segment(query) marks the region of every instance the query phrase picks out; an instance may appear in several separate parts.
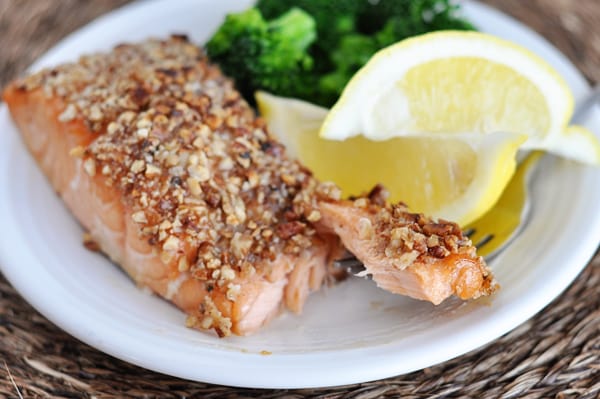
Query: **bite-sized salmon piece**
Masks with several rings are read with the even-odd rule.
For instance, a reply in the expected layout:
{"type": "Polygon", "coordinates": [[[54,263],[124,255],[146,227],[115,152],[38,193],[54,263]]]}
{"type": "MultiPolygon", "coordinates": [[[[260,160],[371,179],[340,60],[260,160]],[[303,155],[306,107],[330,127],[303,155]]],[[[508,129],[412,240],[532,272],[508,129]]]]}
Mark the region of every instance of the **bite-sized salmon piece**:
{"type": "Polygon", "coordinates": [[[457,224],[443,220],[435,221],[421,214],[410,213],[404,204],[388,205],[384,199],[385,195],[382,187],[376,187],[370,195],[353,200],[320,203],[321,227],[334,232],[339,236],[343,244],[365,267],[364,273],[371,275],[378,286],[391,292],[429,301],[437,305],[450,296],[455,295],[462,299],[472,299],[491,294],[498,287],[490,271],[468,238],[464,236],[457,224]]]}
{"type": "Polygon", "coordinates": [[[285,308],[300,313],[310,292],[318,290],[329,277],[340,275],[331,265],[344,251],[339,240],[362,260],[382,288],[438,303],[453,293],[464,299],[488,294],[495,288],[491,276],[472,246],[451,223],[433,223],[426,218],[406,213],[404,207],[391,207],[377,198],[340,201],[340,191],[333,183],[319,183],[305,167],[287,156],[283,147],[268,132],[265,125],[216,66],[210,64],[201,50],[179,35],[166,40],[149,40],[136,45],[119,45],[110,53],[84,56],[78,62],[47,69],[12,83],[2,94],[12,116],[34,158],[97,247],[123,268],[138,285],[147,287],[187,312],[187,326],[214,330],[219,336],[248,334],[258,329],[285,308]]]}
{"type": "Polygon", "coordinates": [[[100,249],[123,268],[138,285],[148,287],[188,313],[188,326],[215,330],[219,335],[248,334],[261,327],[285,307],[295,312],[301,312],[309,292],[318,290],[327,277],[332,254],[340,251],[339,240],[333,236],[319,236],[311,225],[319,216],[315,191],[319,183],[298,163],[287,158],[281,145],[271,138],[262,122],[218,69],[208,63],[202,51],[182,37],[173,37],[166,41],[150,40],[138,45],[121,45],[110,53],[82,57],[78,62],[48,69],[13,83],[5,91],[3,96],[26,144],[54,187],[100,249]]]}

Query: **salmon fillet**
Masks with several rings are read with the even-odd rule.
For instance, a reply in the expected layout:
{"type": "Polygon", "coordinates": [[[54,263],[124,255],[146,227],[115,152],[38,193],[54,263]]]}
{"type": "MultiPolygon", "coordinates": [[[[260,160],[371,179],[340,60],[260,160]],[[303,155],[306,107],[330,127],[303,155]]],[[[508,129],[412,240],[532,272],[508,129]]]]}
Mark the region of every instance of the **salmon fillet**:
{"type": "Polygon", "coordinates": [[[419,216],[406,213],[396,217],[398,207],[390,207],[372,196],[363,198],[364,206],[340,199],[340,191],[334,184],[318,182],[306,168],[286,155],[283,146],[274,140],[263,123],[217,67],[209,63],[203,52],[180,35],[164,40],[150,40],[134,45],[119,45],[110,53],[84,56],[78,62],[47,69],[11,83],[2,95],[28,148],[52,184],[100,250],[123,268],[139,286],[148,287],[186,312],[188,327],[214,330],[219,336],[249,334],[264,325],[284,308],[300,313],[309,293],[319,289],[334,271],[330,264],[344,251],[339,239],[365,263],[383,288],[437,303],[453,293],[467,299],[492,292],[491,275],[468,241],[462,237],[454,244],[410,249],[407,240],[389,255],[387,249],[398,227],[445,239],[444,235],[427,234],[427,225],[419,224],[419,216]],[[367,241],[361,229],[367,219],[375,229],[367,241]],[[388,213],[396,218],[384,224],[382,215],[388,213]]]}

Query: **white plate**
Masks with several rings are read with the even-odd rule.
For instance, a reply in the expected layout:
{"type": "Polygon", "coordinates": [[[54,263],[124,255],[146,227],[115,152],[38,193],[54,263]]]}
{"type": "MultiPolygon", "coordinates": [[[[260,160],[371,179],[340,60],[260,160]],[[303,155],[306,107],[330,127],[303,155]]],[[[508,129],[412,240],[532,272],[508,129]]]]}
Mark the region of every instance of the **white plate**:
{"type": "MultiPolygon", "coordinates": [[[[19,292],[46,317],[77,338],[109,354],[146,368],[188,379],[235,386],[281,388],[330,386],[379,379],[421,369],[463,354],[495,339],[531,317],[562,292],[584,267],[594,253],[600,238],[600,173],[594,169],[547,157],[533,191],[534,213],[528,228],[492,265],[503,289],[488,303],[448,301],[439,307],[383,292],[367,281],[354,279],[311,296],[302,317],[286,313],[253,337],[220,339],[184,327],[184,316],[168,303],[141,291],[115,266],[101,256],[87,251],[81,244],[82,230],[54,193],[25,149],[3,106],[0,112],[0,129],[2,140],[0,148],[0,221],[0,264],[5,275],[19,292]]],[[[156,0],[133,4],[101,18],[67,38],[38,61],[31,69],[75,59],[79,54],[108,48],[124,40],[138,40],[151,36],[164,36],[171,32],[188,32],[193,40],[201,42],[216,28],[226,10],[244,9],[249,2],[197,0],[176,1],[156,0]]],[[[482,29],[525,45],[551,62],[568,81],[578,98],[589,90],[583,78],[564,56],[528,29],[496,11],[475,3],[467,3],[465,11],[482,29]]],[[[598,132],[600,118],[591,120],[598,132]]]]}

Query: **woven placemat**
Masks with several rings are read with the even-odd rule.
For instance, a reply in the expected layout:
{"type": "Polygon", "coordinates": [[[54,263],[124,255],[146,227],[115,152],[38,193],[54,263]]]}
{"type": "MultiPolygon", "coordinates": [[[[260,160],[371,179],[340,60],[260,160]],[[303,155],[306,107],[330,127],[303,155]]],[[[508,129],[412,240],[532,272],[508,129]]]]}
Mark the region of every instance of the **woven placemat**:
{"type": "MultiPolygon", "coordinates": [[[[598,254],[566,292],[534,318],[503,337],[478,350],[446,363],[410,374],[373,382],[325,389],[283,390],[255,390],[225,387],[186,381],[145,370],[110,357],[78,341],[56,327],[28,305],[0,275],[0,397],[94,397],[98,398],[159,397],[171,398],[210,397],[240,398],[244,397],[333,398],[368,398],[391,397],[418,398],[600,398],[600,256],[598,254]]],[[[71,0],[0,0],[0,87],[29,65],[32,61],[71,31],[126,1],[122,0],[85,1],[71,0]]],[[[563,51],[584,73],[591,82],[600,82],[600,7],[598,0],[485,0],[490,4],[516,17],[542,34],[563,51]]]]}

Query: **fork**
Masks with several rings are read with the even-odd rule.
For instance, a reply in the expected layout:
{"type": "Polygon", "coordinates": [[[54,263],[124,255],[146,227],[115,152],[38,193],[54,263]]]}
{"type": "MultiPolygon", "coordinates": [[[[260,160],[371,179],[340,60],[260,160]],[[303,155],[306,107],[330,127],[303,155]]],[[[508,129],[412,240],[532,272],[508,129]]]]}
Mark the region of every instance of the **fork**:
{"type": "MultiPolygon", "coordinates": [[[[470,238],[478,250],[478,252],[486,261],[490,261],[506,248],[512,241],[525,227],[530,219],[531,211],[531,205],[528,193],[528,189],[535,167],[544,154],[542,151],[532,151],[521,160],[514,175],[496,204],[484,215],[464,228],[463,233],[470,238]]],[[[572,123],[580,122],[600,98],[600,86],[596,86],[578,105],[571,119],[572,123]]],[[[353,274],[364,275],[364,265],[350,253],[346,257],[335,261],[336,266],[344,269],[353,274]]]]}

